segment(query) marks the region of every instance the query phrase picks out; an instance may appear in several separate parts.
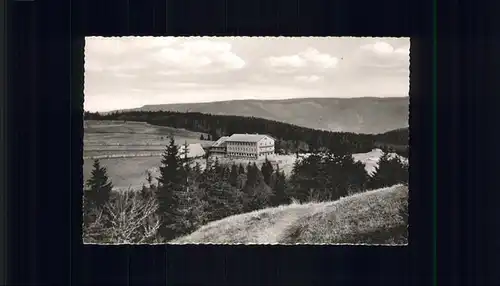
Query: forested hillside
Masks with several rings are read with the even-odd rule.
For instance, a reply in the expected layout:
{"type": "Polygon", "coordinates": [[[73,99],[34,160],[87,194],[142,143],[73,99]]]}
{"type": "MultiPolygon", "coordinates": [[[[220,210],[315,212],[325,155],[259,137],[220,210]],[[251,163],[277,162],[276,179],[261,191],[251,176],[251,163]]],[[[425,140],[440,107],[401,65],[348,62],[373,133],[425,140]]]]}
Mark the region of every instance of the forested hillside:
{"type": "Polygon", "coordinates": [[[208,114],[243,116],[250,116],[283,122],[299,126],[316,129],[339,132],[350,132],[372,134],[381,133],[408,126],[409,97],[390,97],[386,98],[368,97],[362,98],[302,98],[275,100],[235,100],[214,102],[148,105],[126,111],[151,111],[198,112],[208,114]]]}
{"type": "Polygon", "coordinates": [[[117,120],[146,122],[154,125],[181,128],[197,132],[209,133],[208,140],[215,140],[222,136],[226,136],[235,133],[252,133],[269,134],[276,138],[276,153],[287,153],[301,151],[311,152],[329,150],[336,153],[359,153],[368,152],[375,147],[393,146],[408,146],[408,128],[397,130],[382,134],[360,134],[344,132],[333,132],[302,127],[286,123],[259,118],[238,116],[205,114],[196,112],[189,112],[185,113],[164,111],[127,111],[104,114],[85,112],[85,120],[117,120]]]}

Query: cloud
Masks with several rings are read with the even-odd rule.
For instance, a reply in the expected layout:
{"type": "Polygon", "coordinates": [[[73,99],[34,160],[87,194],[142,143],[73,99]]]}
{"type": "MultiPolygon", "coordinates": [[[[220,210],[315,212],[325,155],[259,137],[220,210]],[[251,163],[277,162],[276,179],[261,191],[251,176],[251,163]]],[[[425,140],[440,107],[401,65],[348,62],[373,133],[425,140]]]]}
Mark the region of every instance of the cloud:
{"type": "Polygon", "coordinates": [[[266,61],[269,66],[274,69],[280,70],[304,68],[310,67],[315,68],[326,69],[335,68],[338,63],[338,59],[328,54],[319,52],[318,50],[309,47],[306,50],[294,55],[274,56],[268,57],[266,61]]]}
{"type": "Polygon", "coordinates": [[[145,74],[152,73],[166,75],[172,75],[222,72],[242,69],[246,65],[245,61],[232,51],[232,45],[226,42],[212,41],[203,38],[187,41],[181,41],[171,37],[144,37],[139,40],[135,37],[123,38],[113,37],[115,38],[94,37],[86,39],[86,55],[93,55],[85,58],[85,67],[86,71],[106,72],[126,74],[130,71],[143,70],[145,74]]]}
{"type": "Polygon", "coordinates": [[[378,41],[367,44],[361,46],[358,52],[356,62],[358,67],[362,69],[361,73],[366,73],[375,75],[401,73],[408,73],[409,63],[409,52],[410,46],[407,44],[400,46],[396,46],[386,41],[378,40],[378,41]]]}
{"type": "Polygon", "coordinates": [[[122,55],[139,50],[144,50],[158,48],[169,46],[178,41],[176,38],[172,37],[86,37],[85,44],[85,52],[95,55],[99,55],[99,54],[107,56],[122,55]]]}
{"type": "Polygon", "coordinates": [[[299,81],[304,82],[310,83],[319,81],[320,80],[324,78],[321,76],[313,75],[307,76],[303,76],[303,75],[301,76],[296,76],[295,79],[299,81]]]}
{"type": "Polygon", "coordinates": [[[157,53],[154,56],[159,62],[168,67],[183,71],[204,72],[218,72],[242,69],[246,64],[244,60],[231,51],[231,44],[222,42],[214,42],[206,40],[199,40],[195,41],[185,42],[178,46],[165,48],[162,49],[157,53]]]}
{"type": "Polygon", "coordinates": [[[382,41],[377,41],[377,42],[361,46],[361,50],[371,52],[377,55],[383,56],[394,55],[400,55],[405,56],[409,55],[409,45],[404,47],[396,48],[390,44],[386,42],[382,41]]]}

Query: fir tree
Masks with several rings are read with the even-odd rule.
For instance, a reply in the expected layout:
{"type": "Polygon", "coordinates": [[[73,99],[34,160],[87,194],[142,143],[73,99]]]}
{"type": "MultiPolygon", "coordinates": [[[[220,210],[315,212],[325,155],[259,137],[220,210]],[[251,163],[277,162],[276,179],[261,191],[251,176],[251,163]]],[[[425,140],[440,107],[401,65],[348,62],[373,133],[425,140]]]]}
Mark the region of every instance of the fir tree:
{"type": "Polygon", "coordinates": [[[240,163],[239,165],[238,174],[245,174],[245,167],[240,163]]]}
{"type": "Polygon", "coordinates": [[[87,180],[86,185],[87,185],[87,189],[86,193],[89,205],[92,207],[102,208],[109,200],[110,196],[113,186],[111,182],[108,177],[106,168],[101,166],[99,160],[95,158],[93,165],[93,169],[91,173],[91,178],[87,180]]]}
{"type": "Polygon", "coordinates": [[[151,171],[148,170],[146,176],[147,174],[146,179],[148,183],[148,188],[152,190],[153,190],[157,187],[153,184],[153,177],[151,171]]]}
{"type": "Polygon", "coordinates": [[[246,167],[246,171],[247,177],[248,180],[248,177],[252,176],[248,174],[250,173],[252,169],[252,165],[249,161],[246,167]]]}
{"type": "Polygon", "coordinates": [[[295,164],[293,170],[291,178],[291,186],[292,184],[291,196],[301,201],[331,201],[365,189],[366,182],[368,177],[362,163],[354,161],[351,155],[337,155],[330,153],[324,154],[315,154],[295,164]]]}
{"type": "Polygon", "coordinates": [[[233,162],[233,166],[232,164],[231,169],[229,177],[229,183],[232,185],[230,186],[236,187],[238,183],[238,171],[236,166],[233,162]]]}
{"type": "Polygon", "coordinates": [[[150,171],[148,171],[150,170],[146,171],[146,177],[147,185],[143,185],[140,192],[143,199],[147,200],[148,199],[155,194],[156,188],[156,187],[153,183],[153,177],[150,171]]]}
{"type": "Polygon", "coordinates": [[[286,179],[285,175],[278,167],[275,173],[275,178],[276,176],[274,187],[274,191],[271,200],[272,205],[275,206],[281,205],[289,203],[289,200],[287,196],[287,192],[286,179]]]}
{"type": "Polygon", "coordinates": [[[408,184],[408,175],[409,177],[408,165],[402,161],[399,157],[396,156],[392,157],[386,153],[379,159],[379,163],[375,170],[374,175],[370,179],[368,183],[368,188],[375,189],[384,187],[388,187],[397,184],[408,184]]]}
{"type": "MultiPolygon", "coordinates": [[[[94,233],[102,233],[106,227],[109,227],[107,217],[108,213],[104,206],[109,202],[113,186],[111,181],[109,179],[107,173],[106,168],[101,166],[99,160],[95,159],[93,165],[93,169],[91,173],[91,178],[88,179],[86,183],[87,188],[84,192],[83,199],[83,228],[93,228],[94,233]]],[[[103,239],[103,236],[99,236],[100,234],[95,237],[98,239],[103,239]]]]}
{"type": "Polygon", "coordinates": [[[261,172],[254,162],[253,164],[249,164],[247,174],[247,180],[243,189],[243,194],[244,198],[243,202],[245,211],[251,211],[264,208],[271,205],[271,201],[272,191],[269,186],[265,184],[263,176],[261,172]]]}
{"type": "Polygon", "coordinates": [[[210,221],[221,219],[241,212],[243,208],[242,203],[242,193],[236,188],[230,185],[228,182],[218,179],[214,172],[207,179],[204,186],[206,195],[208,219],[210,221]]]}
{"type": "Polygon", "coordinates": [[[271,184],[271,178],[273,171],[273,167],[270,161],[266,158],[264,163],[261,168],[261,170],[264,180],[264,181],[269,187],[271,184]]]}
{"type": "MultiPolygon", "coordinates": [[[[208,218],[206,214],[207,203],[204,199],[204,194],[195,180],[190,179],[186,187],[175,194],[177,198],[178,202],[177,208],[178,218],[176,222],[177,235],[187,234],[195,230],[206,222],[208,218]]],[[[191,174],[188,178],[192,178],[196,176],[191,174]]]]}
{"type": "Polygon", "coordinates": [[[161,162],[162,166],[160,168],[160,177],[158,177],[158,189],[157,193],[159,205],[158,210],[158,215],[161,217],[162,225],[159,230],[159,234],[168,241],[179,235],[180,231],[178,227],[178,222],[180,218],[180,214],[178,213],[179,199],[178,192],[183,191],[184,184],[182,164],[179,155],[178,148],[173,137],[171,137],[169,144],[166,148],[161,162]]]}
{"type": "Polygon", "coordinates": [[[183,146],[182,150],[181,155],[183,162],[183,164],[187,164],[189,160],[189,145],[186,140],[183,145],[183,146]]]}

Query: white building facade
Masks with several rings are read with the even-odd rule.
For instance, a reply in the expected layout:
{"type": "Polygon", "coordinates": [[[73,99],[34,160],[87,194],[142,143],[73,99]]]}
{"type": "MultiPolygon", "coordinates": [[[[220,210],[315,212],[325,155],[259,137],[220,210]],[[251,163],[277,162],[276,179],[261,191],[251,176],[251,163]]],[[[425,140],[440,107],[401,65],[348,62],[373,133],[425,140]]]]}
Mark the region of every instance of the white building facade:
{"type": "Polygon", "coordinates": [[[253,159],[255,160],[262,159],[275,154],[275,149],[274,147],[275,139],[269,135],[253,134],[234,134],[229,137],[223,137],[212,145],[211,154],[216,156],[221,154],[225,150],[225,156],[230,158],[253,159]]]}

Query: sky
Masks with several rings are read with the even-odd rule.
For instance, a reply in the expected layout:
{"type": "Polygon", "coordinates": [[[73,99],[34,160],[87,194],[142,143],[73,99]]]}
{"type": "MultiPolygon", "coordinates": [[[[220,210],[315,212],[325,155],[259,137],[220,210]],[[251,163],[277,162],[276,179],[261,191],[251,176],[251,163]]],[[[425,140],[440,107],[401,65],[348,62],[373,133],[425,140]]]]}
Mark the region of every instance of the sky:
{"type": "Polygon", "coordinates": [[[333,37],[86,37],[85,58],[84,109],[88,111],[106,111],[139,107],[152,104],[187,103],[248,99],[277,99],[319,97],[344,98],[363,97],[408,97],[409,87],[409,38],[333,37]]]}

